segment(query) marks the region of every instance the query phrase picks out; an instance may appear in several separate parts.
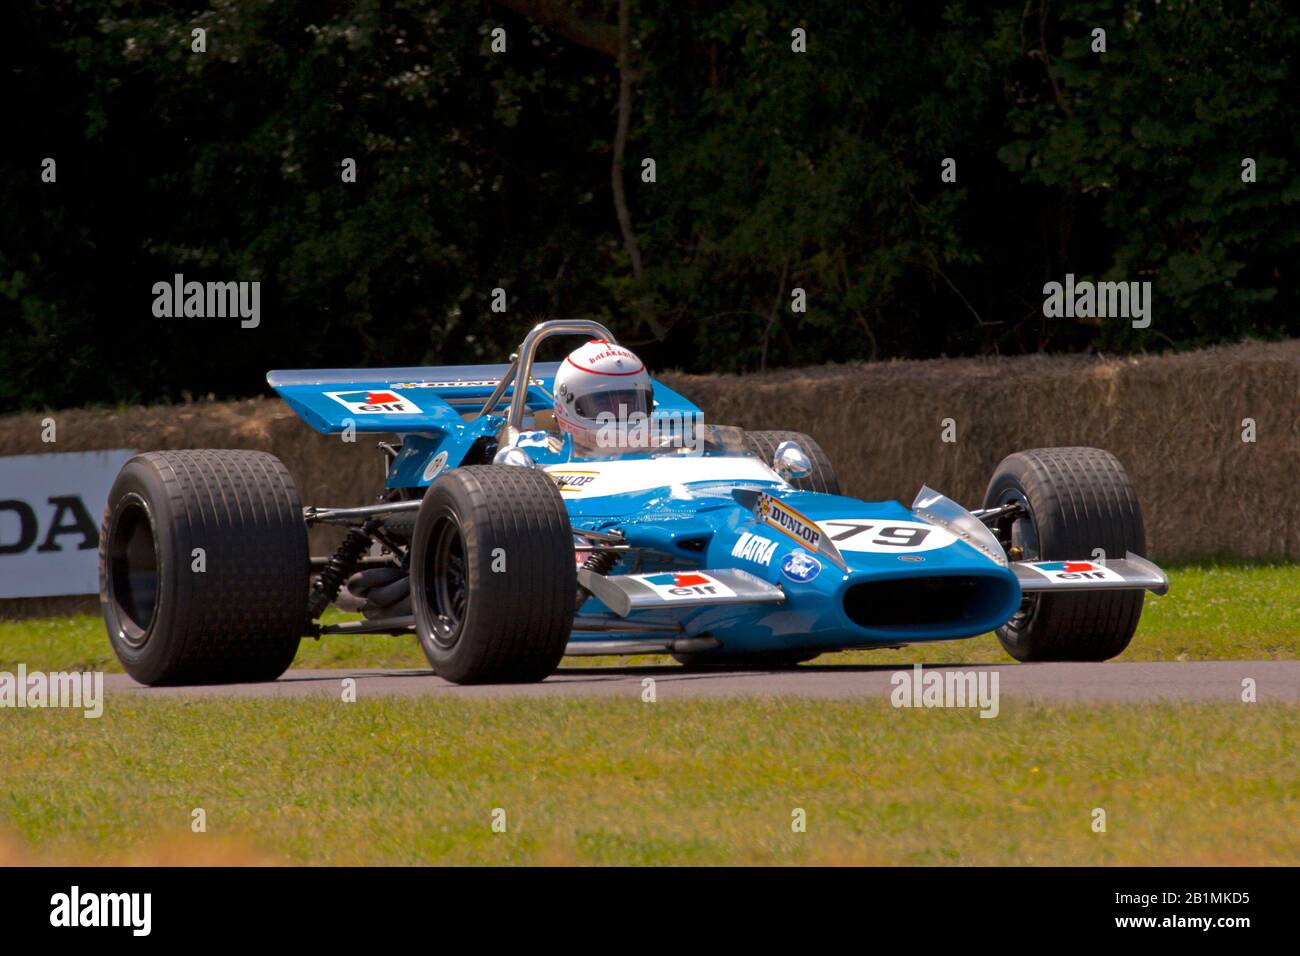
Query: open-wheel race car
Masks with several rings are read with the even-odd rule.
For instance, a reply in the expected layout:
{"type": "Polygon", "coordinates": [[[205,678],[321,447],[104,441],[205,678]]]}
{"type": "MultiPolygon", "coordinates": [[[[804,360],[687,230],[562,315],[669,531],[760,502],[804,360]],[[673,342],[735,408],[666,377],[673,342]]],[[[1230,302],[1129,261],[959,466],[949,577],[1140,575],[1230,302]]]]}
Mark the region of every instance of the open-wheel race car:
{"type": "Polygon", "coordinates": [[[251,450],[158,451],[137,455],[124,466],[109,495],[100,544],[101,603],[112,646],[127,672],[146,685],[274,680],[290,666],[303,636],[415,633],[435,674],[462,683],[542,680],[568,655],[667,653],[693,667],[785,667],[830,651],[972,637],[993,630],[1016,660],[1102,661],[1123,652],[1137,627],[1145,591],[1166,592],[1167,576],[1146,558],[1141,510],[1124,469],[1107,451],[1081,447],[1028,450],[1010,455],[996,468],[981,507],[970,511],[924,485],[911,507],[843,496],[828,456],[807,434],[707,425],[699,408],[649,375],[606,328],[589,320],[556,320],[536,325],[507,365],[270,372],[267,380],[300,416],[320,432],[397,434],[401,443],[380,442],[387,475],[378,503],[355,507],[303,507],[290,474],[275,456],[251,450]],[[591,339],[562,362],[536,362],[539,344],[559,334],[591,339]],[[309,557],[308,528],[319,523],[342,527],[343,539],[331,556],[309,557]],[[355,613],[353,619],[320,621],[331,604],[355,613]]]}

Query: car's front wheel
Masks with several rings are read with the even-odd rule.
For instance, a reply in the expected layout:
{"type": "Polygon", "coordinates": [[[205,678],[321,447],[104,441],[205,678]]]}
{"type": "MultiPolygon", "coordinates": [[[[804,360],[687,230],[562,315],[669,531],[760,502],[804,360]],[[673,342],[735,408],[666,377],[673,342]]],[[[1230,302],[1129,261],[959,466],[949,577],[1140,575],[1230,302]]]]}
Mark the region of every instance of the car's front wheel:
{"type": "Polygon", "coordinates": [[[572,528],[557,485],[544,471],[519,466],[485,465],[457,468],[440,476],[422,500],[411,544],[411,595],[419,643],[436,674],[456,683],[524,682],[541,680],[553,672],[562,657],[572,629],[577,592],[572,528]]]}
{"type": "MultiPolygon", "coordinates": [[[[985,496],[985,509],[1018,502],[1024,513],[1009,526],[1013,557],[1033,561],[1122,559],[1129,550],[1140,555],[1146,551],[1143,518],[1133,486],[1120,462],[1105,450],[1081,446],[1025,450],[1006,457],[996,469],[985,496]]],[[[996,634],[1010,655],[1021,661],[1104,661],[1121,653],[1133,638],[1143,606],[1142,590],[1107,590],[1069,593],[1037,593],[1027,596],[1018,612],[996,634]]]]}

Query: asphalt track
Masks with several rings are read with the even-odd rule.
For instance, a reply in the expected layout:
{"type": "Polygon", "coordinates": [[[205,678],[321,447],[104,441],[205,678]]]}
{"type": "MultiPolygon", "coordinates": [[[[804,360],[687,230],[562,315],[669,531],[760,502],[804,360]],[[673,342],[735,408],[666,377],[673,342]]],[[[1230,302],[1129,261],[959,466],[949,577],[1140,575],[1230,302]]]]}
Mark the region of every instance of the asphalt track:
{"type": "MultiPolygon", "coordinates": [[[[379,696],[470,698],[530,697],[535,698],[615,697],[641,698],[645,678],[654,678],[656,699],[784,696],[819,699],[889,698],[894,673],[911,667],[808,665],[783,671],[691,671],[675,666],[589,667],[565,666],[543,683],[518,685],[456,686],[424,670],[341,669],[327,670],[291,670],[276,682],[192,687],[147,688],[120,674],[106,675],[105,686],[109,694],[129,694],[152,698],[226,696],[274,698],[340,697],[343,678],[355,678],[357,700],[379,696]]],[[[1147,662],[927,665],[925,671],[997,671],[1000,695],[1058,702],[1241,701],[1244,678],[1254,679],[1258,702],[1300,703],[1300,661],[1235,661],[1227,662],[1147,662]]]]}

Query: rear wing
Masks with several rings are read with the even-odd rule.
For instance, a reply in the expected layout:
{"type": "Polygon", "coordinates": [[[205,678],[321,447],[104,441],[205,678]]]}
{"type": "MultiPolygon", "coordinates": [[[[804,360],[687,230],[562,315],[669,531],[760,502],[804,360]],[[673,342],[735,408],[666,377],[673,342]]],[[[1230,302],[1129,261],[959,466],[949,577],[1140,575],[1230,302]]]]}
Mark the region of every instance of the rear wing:
{"type": "MultiPolygon", "coordinates": [[[[267,381],[296,413],[321,433],[340,433],[350,426],[357,432],[446,432],[458,429],[467,419],[482,414],[505,415],[515,388],[508,386],[493,410],[484,407],[500,380],[511,367],[505,364],[480,365],[359,369],[278,370],[267,373],[267,381]]],[[[529,414],[553,407],[553,381],[560,362],[534,363],[525,402],[529,414]]],[[[700,410],[680,394],[654,380],[656,412],[699,415],[700,410]]]]}
{"type": "MultiPolygon", "coordinates": [[[[267,380],[293,410],[318,431],[325,433],[340,433],[350,425],[358,432],[420,432],[447,431],[464,423],[465,418],[484,412],[484,406],[509,365],[489,365],[355,369],[277,370],[267,373],[267,380]]],[[[550,385],[559,363],[537,364],[525,402],[530,412],[551,406],[550,385]]],[[[488,413],[504,413],[514,390],[510,386],[496,408],[488,413]]]]}

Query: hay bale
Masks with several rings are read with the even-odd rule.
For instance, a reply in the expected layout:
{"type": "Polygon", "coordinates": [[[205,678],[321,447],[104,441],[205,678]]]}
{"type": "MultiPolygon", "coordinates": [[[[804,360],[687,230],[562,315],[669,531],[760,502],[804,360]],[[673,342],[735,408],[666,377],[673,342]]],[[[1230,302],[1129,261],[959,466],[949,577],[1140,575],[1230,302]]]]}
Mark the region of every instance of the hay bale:
{"type": "Polygon", "coordinates": [[[1280,343],[1248,343],[1172,355],[1131,357],[1059,356],[904,361],[785,370],[746,376],[663,375],[664,381],[703,407],[710,421],[752,428],[788,428],[811,433],[830,453],[846,493],[870,500],[895,499],[909,503],[923,481],[968,506],[979,506],[990,473],[1003,456],[1020,449],[1056,445],[1096,445],[1116,454],[1132,476],[1146,514],[1149,552],[1165,561],[1227,556],[1260,560],[1300,559],[1300,505],[1294,473],[1300,454],[1300,340],[1280,343]],[[1256,442],[1242,442],[1243,419],[1255,420],[1256,442]],[[957,441],[941,441],[944,419],[954,420],[957,441]]]}
{"type": "MultiPolygon", "coordinates": [[[[1296,477],[1300,449],[1300,341],[1244,344],[1162,356],[1127,357],[1055,356],[907,361],[791,369],[744,376],[663,374],[661,379],[702,406],[709,421],[753,428],[787,428],[811,433],[830,453],[846,493],[870,500],[895,499],[909,503],[923,482],[971,507],[979,506],[990,473],[1003,456],[1023,448],[1059,445],[1097,445],[1115,453],[1130,472],[1145,510],[1150,555],[1166,561],[1224,556],[1256,560],[1300,560],[1300,505],[1296,477]],[[1257,441],[1242,442],[1242,419],[1254,419],[1257,441]],[[957,441],[940,440],[945,419],[953,419],[957,441]]],[[[390,436],[364,435],[352,443],[317,434],[276,398],[244,401],[16,414],[0,417],[0,456],[126,447],[144,450],[209,447],[263,449],[279,456],[293,475],[305,503],[336,505],[371,504],[381,485],[382,463],[374,442],[390,436]],[[41,443],[41,421],[50,414],[58,421],[58,443],[41,443]]],[[[326,553],[338,538],[331,528],[312,531],[313,553],[326,553]]],[[[33,599],[30,606],[46,609],[54,599],[33,599]]],[[[86,598],[73,598],[68,606],[88,607],[86,598]]],[[[25,604],[11,600],[1,614],[25,604]]]]}

